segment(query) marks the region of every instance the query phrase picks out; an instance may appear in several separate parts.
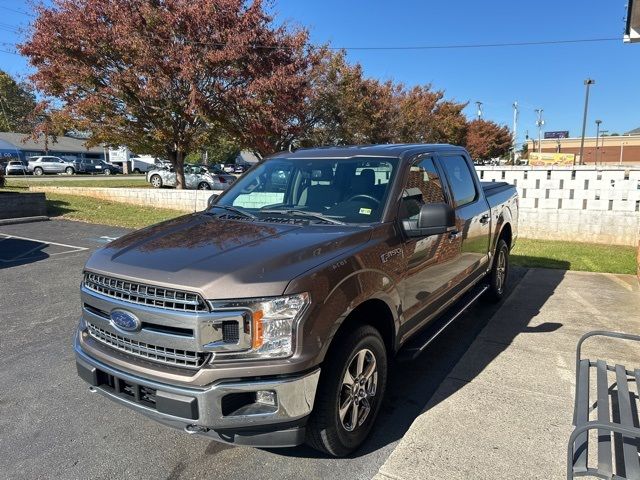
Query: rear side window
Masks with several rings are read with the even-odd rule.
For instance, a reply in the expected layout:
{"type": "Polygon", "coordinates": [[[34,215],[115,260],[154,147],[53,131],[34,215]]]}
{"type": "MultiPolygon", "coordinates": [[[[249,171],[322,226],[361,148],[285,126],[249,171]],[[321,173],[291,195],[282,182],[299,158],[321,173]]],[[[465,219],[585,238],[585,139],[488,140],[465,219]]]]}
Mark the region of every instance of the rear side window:
{"type": "Polygon", "coordinates": [[[477,193],[473,177],[468,164],[464,157],[460,156],[447,156],[442,158],[441,162],[449,182],[456,207],[460,207],[473,202],[476,198],[477,193]]]}

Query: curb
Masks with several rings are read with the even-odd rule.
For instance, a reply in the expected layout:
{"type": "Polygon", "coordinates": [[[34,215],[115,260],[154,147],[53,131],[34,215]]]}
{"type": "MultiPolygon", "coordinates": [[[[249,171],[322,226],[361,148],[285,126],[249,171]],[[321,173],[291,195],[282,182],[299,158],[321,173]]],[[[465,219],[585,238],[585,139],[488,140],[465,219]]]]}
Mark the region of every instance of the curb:
{"type": "Polygon", "coordinates": [[[29,217],[21,217],[4,219],[0,219],[0,225],[6,225],[26,223],[36,222],[43,221],[48,221],[50,217],[46,216],[33,216],[29,217]]]}

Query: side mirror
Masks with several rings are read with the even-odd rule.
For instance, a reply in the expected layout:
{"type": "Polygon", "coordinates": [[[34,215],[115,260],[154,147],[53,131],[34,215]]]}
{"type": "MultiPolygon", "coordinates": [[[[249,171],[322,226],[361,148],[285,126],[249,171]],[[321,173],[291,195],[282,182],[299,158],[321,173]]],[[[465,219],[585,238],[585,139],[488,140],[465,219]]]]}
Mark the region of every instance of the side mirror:
{"type": "Polygon", "coordinates": [[[207,209],[210,209],[214,203],[218,196],[219,195],[213,194],[208,198],[207,203],[207,209]]]}
{"type": "Polygon", "coordinates": [[[403,223],[404,230],[409,237],[417,237],[442,234],[455,229],[455,210],[449,205],[445,203],[429,203],[421,206],[417,220],[404,220],[403,223]]]}

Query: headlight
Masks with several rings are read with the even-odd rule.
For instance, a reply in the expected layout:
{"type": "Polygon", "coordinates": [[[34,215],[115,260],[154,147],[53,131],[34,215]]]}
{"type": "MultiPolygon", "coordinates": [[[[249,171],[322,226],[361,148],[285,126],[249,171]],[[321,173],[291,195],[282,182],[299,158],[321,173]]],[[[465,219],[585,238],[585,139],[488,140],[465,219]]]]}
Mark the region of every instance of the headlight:
{"type": "Polygon", "coordinates": [[[294,348],[294,336],[297,323],[310,303],[310,298],[308,292],[295,295],[265,299],[246,300],[231,302],[212,302],[212,307],[216,310],[220,308],[234,310],[242,309],[246,311],[247,322],[250,328],[245,330],[245,334],[250,336],[250,349],[237,352],[226,351],[223,358],[284,358],[292,355],[294,348]]]}

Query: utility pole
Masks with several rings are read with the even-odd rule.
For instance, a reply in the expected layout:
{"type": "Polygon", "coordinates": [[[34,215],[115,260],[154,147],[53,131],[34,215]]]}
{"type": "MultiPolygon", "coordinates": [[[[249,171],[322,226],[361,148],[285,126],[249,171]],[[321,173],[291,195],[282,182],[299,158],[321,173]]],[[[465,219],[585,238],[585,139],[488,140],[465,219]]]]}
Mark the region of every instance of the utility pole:
{"type": "Polygon", "coordinates": [[[482,108],[483,102],[479,101],[476,101],[477,109],[477,117],[479,121],[482,118],[483,114],[482,108]]]}
{"type": "Polygon", "coordinates": [[[516,100],[513,104],[514,113],[513,114],[513,164],[515,165],[516,158],[517,142],[517,131],[518,109],[518,103],[516,100]]]}
{"type": "Polygon", "coordinates": [[[596,137],[595,154],[595,163],[597,166],[598,162],[599,146],[598,147],[600,130],[600,125],[603,121],[598,119],[595,121],[597,129],[596,137]]]}
{"type": "Polygon", "coordinates": [[[538,128],[538,153],[541,153],[541,134],[542,126],[544,125],[544,121],[542,118],[543,109],[534,109],[537,114],[537,119],[536,124],[538,128]]]}
{"type": "MultiPolygon", "coordinates": [[[[585,103],[584,109],[582,130],[580,152],[580,164],[584,164],[583,156],[586,125],[588,108],[589,94],[590,86],[595,84],[595,80],[589,78],[584,81],[584,85],[586,86],[585,103]]],[[[575,165],[575,159],[574,162],[575,165]]]]}
{"type": "Polygon", "coordinates": [[[609,130],[606,130],[604,129],[600,131],[601,138],[601,140],[602,138],[600,147],[603,151],[602,150],[602,155],[600,156],[601,160],[600,163],[603,164],[606,162],[602,158],[602,156],[606,154],[606,152],[604,149],[604,143],[606,135],[605,134],[609,133],[609,130]]]}

